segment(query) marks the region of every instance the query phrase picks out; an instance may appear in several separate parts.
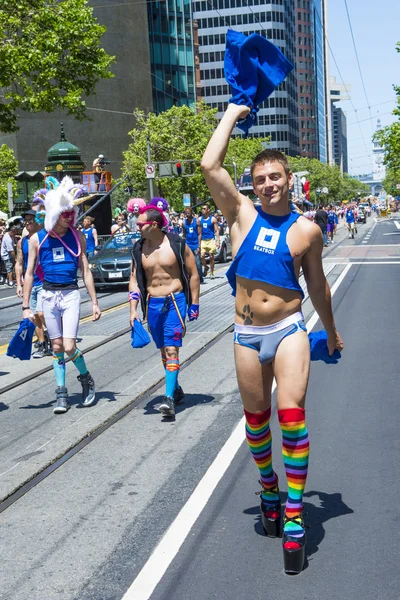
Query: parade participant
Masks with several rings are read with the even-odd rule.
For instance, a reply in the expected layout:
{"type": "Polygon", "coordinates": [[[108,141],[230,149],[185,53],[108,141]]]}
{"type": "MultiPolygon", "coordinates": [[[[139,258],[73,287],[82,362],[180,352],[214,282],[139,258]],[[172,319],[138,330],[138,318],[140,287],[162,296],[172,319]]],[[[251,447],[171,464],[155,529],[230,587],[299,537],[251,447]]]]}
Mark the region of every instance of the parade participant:
{"type": "Polygon", "coordinates": [[[175,404],[183,400],[184,394],[178,382],[179,366],[179,349],[182,345],[182,339],[185,333],[185,319],[188,311],[189,322],[199,317],[199,279],[193,253],[182,238],[172,233],[165,233],[166,220],[162,210],[152,206],[147,206],[142,209],[136,225],[141,233],[141,239],[136,242],[132,250],[132,266],[128,298],[130,302],[130,323],[134,328],[134,320],[138,318],[137,307],[140,299],[143,315],[147,317],[149,330],[157,347],[161,352],[161,358],[165,369],[166,383],[165,397],[158,409],[165,417],[173,417],[175,413],[175,404]]]}
{"type": "Polygon", "coordinates": [[[201,232],[200,237],[201,259],[204,269],[204,277],[208,274],[208,267],[205,258],[205,254],[208,253],[210,261],[210,278],[214,278],[214,257],[220,245],[220,237],[217,219],[211,215],[209,203],[205,203],[202,207],[202,215],[200,219],[200,230],[201,232]]]}
{"type": "Polygon", "coordinates": [[[191,208],[186,208],[184,213],[183,230],[183,238],[185,239],[186,243],[192,251],[194,255],[197,268],[200,280],[200,284],[204,283],[204,280],[202,270],[202,266],[200,258],[200,241],[201,233],[199,229],[199,225],[196,217],[194,217],[193,212],[191,208]]]}
{"type": "Polygon", "coordinates": [[[98,244],[98,238],[97,231],[93,224],[94,219],[90,216],[85,216],[83,220],[83,226],[81,230],[85,237],[86,241],[86,252],[88,257],[92,256],[95,252],[95,249],[98,244]]]}
{"type": "Polygon", "coordinates": [[[351,205],[346,208],[345,214],[346,224],[349,234],[348,238],[354,239],[354,235],[356,231],[355,218],[355,213],[352,206],[351,205]]]}
{"type": "MultiPolygon", "coordinates": [[[[32,358],[41,358],[49,354],[51,350],[50,341],[47,332],[44,327],[44,318],[42,304],[42,297],[43,283],[35,273],[34,275],[33,285],[29,300],[29,307],[31,311],[35,316],[34,322],[36,326],[35,333],[38,339],[37,348],[32,358]]],[[[23,274],[26,270],[28,261],[29,241],[33,235],[39,231],[40,227],[36,221],[36,212],[31,209],[21,215],[24,219],[24,224],[28,234],[17,242],[17,255],[15,268],[17,288],[16,293],[19,298],[23,298],[23,284],[22,282],[23,274]]]]}
{"type": "Polygon", "coordinates": [[[166,220],[166,224],[164,228],[165,232],[173,232],[173,228],[171,218],[169,212],[169,205],[166,199],[162,197],[155,197],[150,200],[149,205],[154,206],[161,210],[162,210],[164,216],[166,220]]]}
{"type": "Polygon", "coordinates": [[[300,306],[304,295],[298,281],[300,268],[302,267],[310,298],[326,330],[329,353],[343,349],[343,344],[336,330],[331,305],[331,295],[323,270],[321,257],[323,245],[321,229],[300,215],[290,211],[289,190],[293,183],[293,175],[290,171],[286,157],[278,151],[266,150],[257,155],[250,166],[254,192],[261,202],[261,207],[255,207],[251,200],[237,190],[229,174],[223,167],[231,133],[238,120],[247,116],[249,108],[231,103],[210,140],[202,160],[202,169],[214,201],[227,220],[230,232],[234,259],[226,275],[236,295],[234,350],[238,382],[246,419],[246,436],[253,456],[260,472],[262,521],[267,535],[279,536],[281,508],[277,476],[272,467],[270,422],[272,382],[276,378],[278,414],[283,440],[282,453],[288,485],[288,496],[284,515],[283,544],[285,572],[296,573],[302,571],[305,555],[305,536],[302,499],[306,482],[309,448],[304,406],[310,366],[310,347],[300,306]]]}
{"type": "Polygon", "coordinates": [[[95,400],[95,387],[93,379],[87,369],[83,354],[76,346],[80,312],[80,295],[77,282],[77,272],[79,267],[82,272],[82,277],[93,304],[93,320],[97,321],[102,314],[97,302],[93,279],[87,260],[85,236],[74,228],[78,208],[74,204],[74,185],[70,177],[64,177],[58,188],[49,191],[45,199],[46,214],[45,221],[45,228],[32,236],[29,243],[29,254],[23,293],[23,318],[35,319],[29,307],[29,301],[34,279],[35,270],[39,277],[43,276],[43,290],[42,295],[43,311],[53,349],[53,366],[57,385],[55,414],[65,413],[69,409],[68,392],[65,383],[66,378],[65,353],[69,356],[79,373],[78,378],[82,386],[82,406],[91,406],[95,400]]]}
{"type": "Polygon", "coordinates": [[[332,206],[331,204],[328,208],[327,219],[327,232],[328,240],[330,240],[332,244],[333,243],[334,243],[333,237],[334,237],[335,226],[336,220],[336,216],[332,206]]]}
{"type": "Polygon", "coordinates": [[[136,223],[140,213],[140,209],[146,205],[146,203],[143,199],[139,198],[133,198],[127,201],[127,209],[129,213],[128,220],[128,225],[131,231],[132,232],[136,232],[136,223]]]}
{"type": "Polygon", "coordinates": [[[116,227],[111,231],[112,235],[122,235],[126,234],[130,232],[130,228],[127,224],[126,219],[123,213],[121,213],[117,216],[116,221],[116,227]]]}
{"type": "Polygon", "coordinates": [[[318,209],[315,214],[314,218],[314,222],[319,226],[323,235],[324,242],[324,246],[328,246],[327,226],[328,222],[328,214],[326,210],[324,209],[323,205],[319,205],[318,209]]]}

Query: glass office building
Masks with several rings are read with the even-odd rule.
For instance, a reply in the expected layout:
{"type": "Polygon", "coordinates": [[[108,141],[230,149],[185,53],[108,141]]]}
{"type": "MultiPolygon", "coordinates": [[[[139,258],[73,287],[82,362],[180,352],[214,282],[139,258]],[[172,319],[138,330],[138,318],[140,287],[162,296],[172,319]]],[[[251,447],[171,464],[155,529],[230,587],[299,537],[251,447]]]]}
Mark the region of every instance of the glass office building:
{"type": "Polygon", "coordinates": [[[325,51],[324,36],[324,0],[296,0],[296,27],[297,79],[299,103],[298,111],[300,140],[300,156],[319,159],[322,163],[327,161],[326,103],[325,51]]]}
{"type": "MultiPolygon", "coordinates": [[[[280,48],[293,65],[296,59],[295,0],[275,0],[271,2],[260,0],[194,0],[194,18],[198,23],[202,95],[207,104],[218,109],[218,118],[221,118],[231,95],[229,87],[224,77],[224,55],[227,29],[232,28],[245,34],[258,33],[267,38],[280,48]]],[[[295,156],[299,154],[299,142],[297,86],[295,71],[292,71],[286,79],[259,109],[257,125],[252,127],[249,135],[256,137],[270,137],[270,147],[284,152],[289,155],[295,156]]],[[[234,130],[237,135],[241,135],[238,130],[234,130]]]]}
{"type": "Polygon", "coordinates": [[[148,15],[151,73],[154,112],[159,113],[169,109],[175,105],[193,105],[195,101],[195,68],[193,34],[193,25],[192,4],[191,0],[168,0],[161,2],[149,0],[147,4],[148,15]]]}

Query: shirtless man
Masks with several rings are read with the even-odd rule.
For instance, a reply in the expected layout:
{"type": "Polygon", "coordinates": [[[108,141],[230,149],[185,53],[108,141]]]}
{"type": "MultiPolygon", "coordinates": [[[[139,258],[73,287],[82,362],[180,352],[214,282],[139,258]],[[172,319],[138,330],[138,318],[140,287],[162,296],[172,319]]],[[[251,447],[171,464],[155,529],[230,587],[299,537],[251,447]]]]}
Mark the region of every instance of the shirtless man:
{"type": "Polygon", "coordinates": [[[164,399],[158,410],[166,417],[175,417],[175,405],[183,400],[184,392],[178,383],[179,365],[179,349],[182,345],[182,339],[185,333],[185,321],[188,307],[189,322],[199,317],[199,291],[200,283],[193,253],[182,238],[172,233],[165,233],[162,229],[168,224],[161,208],[146,206],[136,222],[136,227],[141,233],[141,238],[132,249],[132,266],[128,298],[130,302],[130,324],[134,327],[134,320],[138,318],[137,307],[140,299],[143,313],[147,318],[149,330],[158,349],[160,349],[166,376],[166,390],[164,399]]]}
{"type": "Polygon", "coordinates": [[[250,199],[238,192],[223,165],[231,133],[237,121],[247,116],[249,108],[230,104],[212,137],[202,158],[202,167],[207,183],[216,205],[223,213],[228,222],[234,259],[227,276],[236,296],[234,348],[237,377],[246,419],[246,436],[253,456],[260,471],[262,523],[267,534],[274,537],[280,534],[281,507],[277,476],[272,467],[270,422],[272,382],[276,378],[278,414],[283,440],[282,451],[288,486],[288,496],[284,516],[283,547],[285,571],[289,573],[299,573],[303,567],[305,555],[305,537],[302,500],[307,476],[309,446],[304,407],[310,367],[310,348],[301,308],[303,293],[298,281],[299,273],[302,266],[311,300],[327,332],[329,353],[343,349],[343,343],[336,330],[332,311],[330,290],[323,271],[322,260],[323,237],[319,227],[300,215],[290,211],[289,192],[293,179],[285,155],[273,150],[265,150],[255,157],[251,166],[253,188],[261,203],[261,208],[256,208],[250,199]]]}

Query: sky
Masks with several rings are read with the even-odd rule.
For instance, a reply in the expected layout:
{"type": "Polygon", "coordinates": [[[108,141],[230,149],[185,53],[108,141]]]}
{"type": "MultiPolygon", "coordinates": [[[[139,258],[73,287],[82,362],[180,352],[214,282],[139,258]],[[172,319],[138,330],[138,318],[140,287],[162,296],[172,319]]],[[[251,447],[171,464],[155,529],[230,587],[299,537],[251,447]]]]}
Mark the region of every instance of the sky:
{"type": "Polygon", "coordinates": [[[396,45],[400,40],[400,0],[347,0],[347,4],[366,93],[364,91],[353,43],[344,0],[328,0],[328,22],[327,35],[331,49],[329,57],[329,66],[330,74],[336,77],[337,82],[351,85],[350,97],[351,101],[337,103],[347,115],[349,171],[352,175],[372,173],[372,148],[371,137],[376,128],[377,118],[381,119],[382,126],[391,124],[396,118],[391,113],[396,105],[396,97],[392,84],[400,85],[400,52],[396,52],[396,45]]]}

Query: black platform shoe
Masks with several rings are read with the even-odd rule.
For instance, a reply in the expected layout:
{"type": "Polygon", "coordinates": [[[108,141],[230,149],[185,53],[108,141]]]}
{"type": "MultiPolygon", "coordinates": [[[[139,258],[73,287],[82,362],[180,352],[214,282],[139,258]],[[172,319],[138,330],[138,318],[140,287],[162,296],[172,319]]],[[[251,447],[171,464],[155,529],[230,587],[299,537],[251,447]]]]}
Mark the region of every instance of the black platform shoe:
{"type": "MultiPolygon", "coordinates": [[[[279,499],[276,503],[268,503],[261,498],[261,509],[262,523],[265,533],[269,537],[280,537],[281,525],[281,504],[279,499]]],[[[278,483],[272,488],[266,489],[260,480],[263,489],[257,494],[261,494],[267,491],[279,495],[279,490],[278,483]]]]}
{"type": "Polygon", "coordinates": [[[283,547],[284,569],[286,574],[298,574],[302,572],[305,560],[305,544],[306,542],[305,527],[303,519],[301,515],[292,518],[285,516],[284,519],[284,525],[290,521],[302,527],[304,532],[301,537],[295,537],[283,531],[282,539],[283,547]]]}

